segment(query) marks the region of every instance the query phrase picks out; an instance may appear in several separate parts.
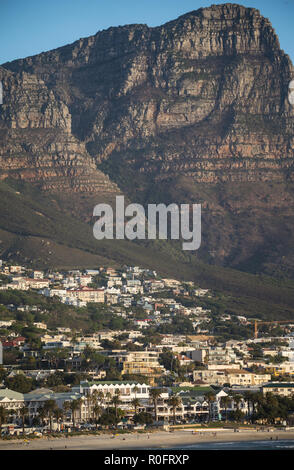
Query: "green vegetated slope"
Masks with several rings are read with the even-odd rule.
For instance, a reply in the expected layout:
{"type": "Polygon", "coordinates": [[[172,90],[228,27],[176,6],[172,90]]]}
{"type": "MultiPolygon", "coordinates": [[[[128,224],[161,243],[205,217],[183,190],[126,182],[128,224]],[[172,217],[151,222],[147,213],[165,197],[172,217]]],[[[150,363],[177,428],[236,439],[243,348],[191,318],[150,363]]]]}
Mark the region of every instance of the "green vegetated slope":
{"type": "Polygon", "coordinates": [[[110,240],[98,241],[94,239],[92,232],[94,219],[88,223],[81,220],[78,216],[65,211],[61,196],[42,193],[36,188],[27,184],[6,181],[0,183],[0,225],[1,257],[36,267],[45,267],[62,269],[96,267],[101,265],[118,266],[125,264],[142,266],[156,270],[161,275],[189,281],[194,281],[202,287],[223,293],[226,297],[225,307],[238,313],[284,319],[294,317],[294,281],[270,278],[264,275],[255,275],[228,268],[206,264],[199,260],[196,254],[182,251],[179,243],[159,241],[142,241],[137,243],[126,240],[110,240]]]}

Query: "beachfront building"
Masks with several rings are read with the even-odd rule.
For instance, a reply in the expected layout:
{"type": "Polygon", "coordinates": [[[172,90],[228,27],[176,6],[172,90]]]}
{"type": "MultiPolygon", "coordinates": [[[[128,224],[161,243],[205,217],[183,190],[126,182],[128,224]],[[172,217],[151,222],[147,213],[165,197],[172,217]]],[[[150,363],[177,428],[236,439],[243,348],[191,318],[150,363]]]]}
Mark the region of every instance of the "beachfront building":
{"type": "Polygon", "coordinates": [[[129,402],[135,398],[142,399],[149,399],[149,393],[151,386],[147,384],[140,384],[136,382],[120,381],[104,381],[94,382],[82,381],[79,385],[72,387],[72,390],[86,396],[90,394],[91,395],[95,392],[101,392],[104,398],[108,397],[112,397],[118,394],[122,402],[129,402]]]}
{"type": "MultiPolygon", "coordinates": [[[[41,388],[32,391],[24,395],[24,402],[28,409],[28,418],[31,424],[38,417],[40,421],[40,411],[49,400],[55,402],[56,407],[64,411],[63,422],[71,425],[73,422],[73,413],[75,414],[74,418],[75,424],[88,421],[93,414],[93,403],[88,401],[86,397],[79,393],[73,390],[66,392],[57,393],[51,390],[45,388],[41,388]],[[79,400],[78,408],[73,411],[69,407],[65,408],[65,403],[71,404],[74,400],[79,400]]],[[[60,429],[60,423],[55,422],[53,425],[53,429],[60,429]]],[[[47,427],[49,423],[48,415],[41,420],[46,422],[45,423],[47,427]]]]}
{"type": "Polygon", "coordinates": [[[240,401],[238,402],[234,400],[234,396],[231,395],[224,390],[220,390],[216,395],[214,400],[211,404],[211,416],[213,420],[222,420],[227,419],[230,413],[235,411],[240,410],[245,416],[251,413],[252,410],[248,410],[248,403],[240,394],[240,401]],[[225,403],[224,398],[228,399],[225,403]]]}
{"type": "MultiPolygon", "coordinates": [[[[117,395],[120,401],[119,407],[125,412],[126,417],[131,418],[135,413],[133,402],[134,398],[139,401],[139,406],[136,412],[145,411],[149,411],[152,407],[150,399],[150,391],[152,387],[148,384],[145,383],[141,384],[137,382],[121,381],[104,381],[94,382],[83,381],[77,386],[72,387],[72,391],[81,395],[89,402],[89,406],[92,407],[90,398],[95,396],[100,406],[105,409],[109,406],[112,406],[112,399],[117,395]]],[[[159,401],[166,402],[169,396],[167,391],[164,391],[161,396],[159,401]]]]}
{"type": "Polygon", "coordinates": [[[0,389],[0,406],[1,406],[8,411],[12,422],[17,418],[19,414],[19,410],[24,406],[24,396],[22,393],[16,392],[7,388],[3,389],[0,389]]]}
{"type": "MultiPolygon", "coordinates": [[[[196,397],[184,396],[179,396],[180,400],[179,405],[175,409],[170,405],[168,401],[161,398],[159,399],[157,412],[159,421],[167,423],[173,423],[175,416],[176,422],[182,422],[182,423],[191,421],[204,422],[208,421],[209,411],[209,404],[203,396],[196,397]]],[[[146,408],[146,411],[154,415],[154,408],[151,401],[146,408]]]]}

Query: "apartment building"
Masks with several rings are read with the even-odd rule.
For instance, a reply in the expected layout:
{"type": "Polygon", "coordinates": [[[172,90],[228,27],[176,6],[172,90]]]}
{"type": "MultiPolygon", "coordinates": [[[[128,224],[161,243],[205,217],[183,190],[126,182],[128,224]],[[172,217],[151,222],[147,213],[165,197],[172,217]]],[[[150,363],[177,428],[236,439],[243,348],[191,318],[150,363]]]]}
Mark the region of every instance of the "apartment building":
{"type": "Polygon", "coordinates": [[[275,376],[288,375],[293,375],[294,373],[294,362],[285,362],[281,364],[270,364],[266,366],[265,367],[266,371],[271,374],[275,376]]]}
{"type": "Polygon", "coordinates": [[[77,289],[72,289],[67,292],[70,296],[75,297],[80,300],[86,302],[104,303],[105,297],[105,292],[104,288],[92,289],[84,287],[83,288],[77,289]]]}
{"type": "Polygon", "coordinates": [[[149,378],[151,384],[154,383],[154,378],[159,376],[163,374],[164,370],[163,366],[160,365],[158,361],[158,353],[153,351],[135,351],[128,353],[123,363],[122,375],[131,374],[137,374],[142,375],[149,378]]]}
{"type": "Polygon", "coordinates": [[[294,382],[271,382],[262,386],[262,393],[265,394],[269,392],[275,394],[282,396],[289,397],[294,395],[294,382]]]}
{"type": "Polygon", "coordinates": [[[268,382],[271,378],[270,374],[255,374],[245,370],[239,369],[207,369],[203,370],[194,370],[193,375],[194,382],[201,381],[207,384],[216,385],[221,385],[228,384],[231,386],[235,385],[246,386],[257,385],[261,385],[268,382]]]}
{"type": "Polygon", "coordinates": [[[192,350],[194,351],[187,352],[187,356],[194,361],[209,364],[229,364],[237,362],[237,357],[232,348],[223,347],[219,346],[212,346],[203,348],[192,350]]]}
{"type": "Polygon", "coordinates": [[[45,279],[37,278],[36,279],[30,278],[25,278],[24,280],[29,288],[36,289],[43,289],[47,287],[49,287],[49,283],[50,283],[49,279],[45,279]]]}

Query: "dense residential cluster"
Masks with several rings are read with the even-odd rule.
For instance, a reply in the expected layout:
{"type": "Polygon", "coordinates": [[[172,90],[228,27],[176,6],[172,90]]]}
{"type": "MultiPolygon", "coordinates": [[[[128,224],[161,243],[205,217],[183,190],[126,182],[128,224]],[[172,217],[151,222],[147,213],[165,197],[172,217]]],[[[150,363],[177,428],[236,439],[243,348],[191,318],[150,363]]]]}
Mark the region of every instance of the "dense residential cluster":
{"type": "Polygon", "coordinates": [[[60,272],[37,270],[1,262],[0,276],[0,423],[3,433],[59,430],[111,426],[126,428],[229,420],[268,423],[288,423],[294,410],[294,380],[294,335],[291,321],[257,333],[257,320],[231,312],[215,310],[218,294],[189,282],[163,278],[154,271],[137,267],[124,266],[116,269],[108,267],[60,272]],[[223,330],[234,331],[233,339],[229,339],[223,334],[223,330]]]}

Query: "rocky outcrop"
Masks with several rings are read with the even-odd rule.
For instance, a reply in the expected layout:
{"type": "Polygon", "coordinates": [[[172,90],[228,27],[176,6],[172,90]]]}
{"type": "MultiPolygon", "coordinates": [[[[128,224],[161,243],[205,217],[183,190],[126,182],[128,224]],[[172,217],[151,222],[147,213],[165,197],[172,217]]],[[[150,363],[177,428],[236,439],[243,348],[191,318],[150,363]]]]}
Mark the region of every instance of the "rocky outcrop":
{"type": "MultiPolygon", "coordinates": [[[[3,65],[0,69],[0,78],[3,82],[5,102],[1,110],[0,131],[2,139],[0,169],[2,178],[14,176],[40,184],[44,189],[94,193],[118,192],[117,186],[137,202],[148,202],[158,197],[178,202],[194,202],[204,186],[203,204],[208,209],[204,219],[204,258],[209,261],[245,266],[246,260],[253,258],[260,248],[273,246],[277,232],[268,239],[262,225],[266,218],[268,227],[276,223],[276,213],[280,210],[279,224],[287,224],[287,236],[275,257],[281,261],[286,246],[287,259],[294,267],[294,254],[290,248],[294,217],[288,206],[293,202],[292,190],[294,153],[294,107],[288,103],[288,85],[293,76],[293,67],[289,58],[280,48],[277,36],[270,23],[258,10],[233,4],[224,4],[198,9],[160,27],[150,28],[145,25],[131,25],[105,30],[64,47],[3,65]],[[248,231],[236,221],[239,213],[247,214],[248,231]],[[216,240],[215,231],[219,229],[222,219],[225,233],[216,240]],[[276,204],[272,198],[272,183],[280,194],[276,204]],[[235,188],[239,183],[244,190],[237,194],[235,188]]],[[[270,248],[262,249],[264,261],[272,255],[270,248]]]]}
{"type": "Polygon", "coordinates": [[[124,165],[129,165],[144,173],[155,173],[159,179],[167,175],[183,173],[203,182],[261,180],[293,178],[289,171],[293,164],[293,126],[294,108],[290,106],[287,97],[288,84],[292,76],[292,63],[280,48],[278,39],[269,21],[260,15],[259,11],[232,4],[226,4],[197,10],[158,28],[149,28],[142,24],[109,29],[65,47],[4,65],[11,70],[32,73],[48,86],[65,106],[59,113],[70,113],[73,133],[85,146],[97,164],[115,154],[120,154],[124,165]]]}
{"type": "Polygon", "coordinates": [[[1,138],[0,157],[0,179],[15,178],[35,183],[45,190],[62,190],[88,192],[102,191],[107,193],[117,191],[116,185],[110,182],[109,178],[96,168],[95,163],[87,151],[84,143],[80,141],[72,134],[71,125],[71,115],[67,105],[63,102],[45,85],[44,81],[35,75],[24,72],[12,73],[0,67],[0,79],[3,85],[4,93],[4,101],[0,109],[0,134],[1,138]]]}

